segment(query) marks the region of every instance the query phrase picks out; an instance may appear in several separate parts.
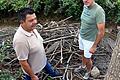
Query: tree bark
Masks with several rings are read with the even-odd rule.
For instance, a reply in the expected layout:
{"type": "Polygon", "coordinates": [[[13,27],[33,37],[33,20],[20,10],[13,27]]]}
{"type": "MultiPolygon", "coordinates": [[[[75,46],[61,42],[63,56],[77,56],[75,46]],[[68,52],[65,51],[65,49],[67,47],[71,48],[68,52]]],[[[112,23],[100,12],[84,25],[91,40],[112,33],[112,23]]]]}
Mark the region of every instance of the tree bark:
{"type": "Polygon", "coordinates": [[[115,47],[113,51],[112,56],[108,69],[107,73],[104,79],[105,80],[120,80],[120,30],[119,33],[118,33],[116,42],[115,47]]]}

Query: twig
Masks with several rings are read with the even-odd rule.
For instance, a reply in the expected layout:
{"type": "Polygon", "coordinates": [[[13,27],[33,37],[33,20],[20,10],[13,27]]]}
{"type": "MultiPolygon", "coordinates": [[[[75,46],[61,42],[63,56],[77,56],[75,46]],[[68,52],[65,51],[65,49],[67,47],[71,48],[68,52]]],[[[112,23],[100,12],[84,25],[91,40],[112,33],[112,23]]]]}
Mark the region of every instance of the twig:
{"type": "Polygon", "coordinates": [[[67,18],[58,22],[58,24],[59,24],[73,17],[71,16],[67,18]]]}
{"type": "Polygon", "coordinates": [[[13,59],[13,60],[5,64],[5,65],[9,65],[10,64],[16,60],[18,59],[16,58],[13,59]]]}
{"type": "Polygon", "coordinates": [[[59,38],[46,41],[42,42],[44,43],[47,43],[55,41],[62,39],[71,38],[75,37],[75,35],[73,35],[69,36],[61,37],[59,38]]]}
{"type": "Polygon", "coordinates": [[[71,79],[70,80],[74,79],[73,78],[72,70],[70,70],[71,79]]]}
{"type": "Polygon", "coordinates": [[[69,75],[68,72],[68,70],[66,74],[66,79],[69,80],[68,75],[69,75]]]}
{"type": "Polygon", "coordinates": [[[61,41],[61,45],[60,43],[61,49],[61,60],[60,58],[61,64],[63,59],[62,47],[63,49],[62,42],[62,38],[61,41]]]}
{"type": "Polygon", "coordinates": [[[65,79],[65,76],[68,69],[69,63],[70,60],[73,54],[74,53],[72,53],[69,58],[67,62],[66,68],[64,73],[63,76],[63,80],[65,79]]]}

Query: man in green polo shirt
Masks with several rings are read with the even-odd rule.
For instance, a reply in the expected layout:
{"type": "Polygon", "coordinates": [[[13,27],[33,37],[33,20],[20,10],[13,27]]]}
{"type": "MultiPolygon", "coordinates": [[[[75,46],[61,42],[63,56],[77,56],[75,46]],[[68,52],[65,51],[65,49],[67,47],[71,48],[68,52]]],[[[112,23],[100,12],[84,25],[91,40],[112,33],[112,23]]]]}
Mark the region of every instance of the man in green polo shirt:
{"type": "Polygon", "coordinates": [[[96,50],[96,48],[99,42],[100,42],[104,35],[105,31],[105,13],[103,9],[103,8],[96,3],[95,2],[94,0],[83,0],[84,5],[83,10],[81,17],[81,25],[80,29],[79,42],[79,49],[81,50],[80,53],[83,54],[82,59],[82,66],[79,66],[81,67],[75,69],[75,72],[81,68],[85,68],[87,69],[87,73],[85,74],[83,78],[86,79],[88,79],[91,71],[92,66],[92,62],[91,58],[92,54],[94,54],[96,50]]]}

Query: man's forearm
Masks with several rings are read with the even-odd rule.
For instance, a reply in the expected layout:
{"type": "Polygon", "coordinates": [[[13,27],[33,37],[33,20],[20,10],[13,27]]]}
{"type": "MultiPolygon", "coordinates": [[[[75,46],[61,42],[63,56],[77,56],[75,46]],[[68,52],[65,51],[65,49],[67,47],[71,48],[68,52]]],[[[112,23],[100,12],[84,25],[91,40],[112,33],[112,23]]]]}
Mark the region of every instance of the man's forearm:
{"type": "Polygon", "coordinates": [[[24,70],[31,78],[34,77],[35,77],[35,75],[32,70],[30,66],[27,61],[28,60],[23,60],[19,61],[21,65],[24,70]]]}
{"type": "Polygon", "coordinates": [[[97,24],[98,32],[96,36],[96,39],[93,45],[94,48],[97,47],[98,43],[101,41],[104,36],[105,32],[105,23],[99,23],[101,24],[97,24]]]}
{"type": "Polygon", "coordinates": [[[104,36],[104,33],[106,32],[102,31],[100,33],[99,31],[96,37],[96,39],[93,45],[93,47],[97,47],[97,46],[104,36]]]}

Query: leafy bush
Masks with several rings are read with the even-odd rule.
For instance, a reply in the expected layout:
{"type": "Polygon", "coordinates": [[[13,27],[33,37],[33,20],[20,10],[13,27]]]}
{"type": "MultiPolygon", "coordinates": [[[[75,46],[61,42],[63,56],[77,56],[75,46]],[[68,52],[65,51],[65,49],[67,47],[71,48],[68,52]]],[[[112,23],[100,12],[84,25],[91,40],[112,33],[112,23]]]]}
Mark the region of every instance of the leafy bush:
{"type": "Polygon", "coordinates": [[[72,16],[76,18],[77,19],[79,19],[80,15],[82,11],[81,9],[82,3],[79,2],[81,1],[71,0],[63,0],[63,6],[62,6],[64,10],[65,8],[65,15],[68,16],[72,16]]]}
{"type": "Polygon", "coordinates": [[[10,4],[12,4],[10,6],[12,7],[11,10],[15,10],[16,11],[24,7],[27,7],[28,5],[26,0],[11,0],[10,4]]]}
{"type": "Polygon", "coordinates": [[[116,16],[117,18],[116,23],[120,25],[120,0],[117,0],[115,6],[116,4],[117,15],[116,16]]]}
{"type": "Polygon", "coordinates": [[[30,5],[29,3],[28,5],[33,8],[36,12],[39,12],[38,8],[39,9],[41,9],[41,3],[43,3],[43,1],[39,0],[35,0],[31,2],[30,1],[30,5]]]}
{"type": "Polygon", "coordinates": [[[109,21],[115,23],[119,23],[120,21],[120,0],[96,0],[97,3],[101,5],[104,9],[106,14],[106,21],[109,21]]]}
{"type": "Polygon", "coordinates": [[[0,71],[0,80],[14,80],[16,79],[12,77],[10,71],[6,70],[4,71],[0,71]]]}
{"type": "MultiPolygon", "coordinates": [[[[51,13],[53,16],[54,12],[56,14],[62,14],[64,16],[73,16],[73,18],[78,19],[79,19],[80,16],[83,8],[82,9],[83,4],[82,0],[0,0],[0,13],[2,16],[4,12],[5,13],[7,13],[13,11],[17,12],[20,9],[24,7],[26,7],[31,6],[35,11],[39,13],[41,11],[43,11],[45,16],[49,15],[47,16],[51,16],[51,13]],[[44,10],[41,10],[42,9],[44,10]]],[[[106,20],[118,23],[120,22],[120,0],[94,0],[103,7],[106,13],[106,20]]],[[[7,15],[5,14],[3,15],[7,15]]]]}
{"type": "Polygon", "coordinates": [[[2,10],[6,9],[8,5],[7,6],[7,1],[5,0],[0,0],[0,10],[2,10]]]}
{"type": "MultiPolygon", "coordinates": [[[[51,11],[52,13],[52,8],[54,4],[53,5],[53,0],[45,0],[44,3],[45,4],[44,11],[44,15],[46,15],[47,16],[51,11]]],[[[55,7],[55,6],[54,5],[54,7],[55,7]]]]}

